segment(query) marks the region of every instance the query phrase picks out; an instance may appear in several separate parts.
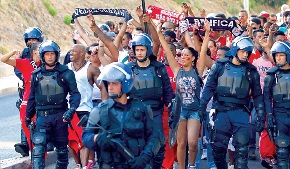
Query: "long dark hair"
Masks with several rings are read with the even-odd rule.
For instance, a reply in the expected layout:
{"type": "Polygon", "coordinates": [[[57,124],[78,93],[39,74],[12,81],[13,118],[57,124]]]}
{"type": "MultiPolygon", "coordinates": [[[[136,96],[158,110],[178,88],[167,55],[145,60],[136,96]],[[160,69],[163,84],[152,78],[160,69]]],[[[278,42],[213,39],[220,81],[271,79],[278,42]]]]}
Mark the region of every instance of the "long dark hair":
{"type": "Polygon", "coordinates": [[[192,56],[196,57],[195,58],[193,62],[195,68],[196,66],[196,65],[198,58],[198,53],[194,48],[190,47],[187,47],[183,49],[187,49],[191,52],[192,56]]]}

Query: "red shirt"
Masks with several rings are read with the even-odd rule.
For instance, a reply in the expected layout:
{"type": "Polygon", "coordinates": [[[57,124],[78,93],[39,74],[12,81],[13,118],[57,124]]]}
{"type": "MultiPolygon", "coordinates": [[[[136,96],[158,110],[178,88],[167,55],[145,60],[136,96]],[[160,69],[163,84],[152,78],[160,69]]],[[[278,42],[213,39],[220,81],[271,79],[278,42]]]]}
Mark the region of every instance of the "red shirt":
{"type": "Polygon", "coordinates": [[[252,64],[255,60],[259,59],[261,55],[259,51],[254,49],[248,60],[248,62],[252,64]]]}
{"type": "MultiPolygon", "coordinates": [[[[24,90],[23,101],[28,101],[29,93],[30,95],[31,78],[32,72],[35,70],[32,65],[28,59],[18,59],[20,58],[16,59],[16,64],[15,68],[19,70],[22,74],[22,76],[24,80],[24,90]]],[[[36,63],[36,66],[39,66],[40,64],[41,63],[36,63]]]]}
{"type": "Polygon", "coordinates": [[[221,36],[216,40],[215,40],[217,48],[220,48],[222,46],[226,46],[227,37],[225,36],[221,36]]]}
{"type": "MultiPolygon", "coordinates": [[[[170,67],[170,66],[165,65],[168,75],[168,76],[170,80],[171,85],[173,89],[174,94],[176,90],[176,77],[175,79],[174,74],[171,68],[170,67]]],[[[168,112],[168,110],[166,106],[164,106],[164,111],[167,112],[168,112]]]]}

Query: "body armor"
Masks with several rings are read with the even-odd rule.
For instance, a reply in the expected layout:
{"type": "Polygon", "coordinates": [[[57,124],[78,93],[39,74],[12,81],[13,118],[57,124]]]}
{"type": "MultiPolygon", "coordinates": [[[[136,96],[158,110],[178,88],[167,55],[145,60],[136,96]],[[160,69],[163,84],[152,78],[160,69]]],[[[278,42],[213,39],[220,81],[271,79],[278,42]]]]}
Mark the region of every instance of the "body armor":
{"type": "Polygon", "coordinates": [[[288,104],[287,108],[289,108],[290,106],[289,101],[290,103],[290,74],[288,73],[284,73],[279,72],[275,73],[275,80],[276,84],[273,85],[273,91],[272,89],[273,99],[275,107],[284,107],[287,105],[284,103],[288,103],[287,106],[288,104]]]}
{"type": "Polygon", "coordinates": [[[247,104],[249,100],[249,95],[250,85],[248,77],[247,79],[247,74],[248,74],[246,66],[235,66],[229,63],[226,63],[224,70],[222,74],[218,79],[218,82],[216,90],[217,91],[218,99],[216,100],[226,102],[230,102],[238,104],[247,104]]]}
{"type": "Polygon", "coordinates": [[[162,81],[159,74],[157,74],[155,66],[151,66],[145,69],[134,67],[133,71],[134,73],[134,92],[129,95],[133,98],[136,98],[140,100],[145,102],[146,104],[151,106],[153,108],[157,108],[161,106],[161,99],[163,92],[163,86],[162,81]]]}
{"type": "Polygon", "coordinates": [[[43,74],[45,73],[38,72],[37,75],[37,80],[38,84],[36,90],[35,96],[36,104],[36,109],[38,110],[42,110],[56,108],[62,108],[64,103],[66,102],[65,97],[65,93],[63,88],[61,85],[59,78],[59,73],[58,72],[50,73],[51,72],[43,74]]]}

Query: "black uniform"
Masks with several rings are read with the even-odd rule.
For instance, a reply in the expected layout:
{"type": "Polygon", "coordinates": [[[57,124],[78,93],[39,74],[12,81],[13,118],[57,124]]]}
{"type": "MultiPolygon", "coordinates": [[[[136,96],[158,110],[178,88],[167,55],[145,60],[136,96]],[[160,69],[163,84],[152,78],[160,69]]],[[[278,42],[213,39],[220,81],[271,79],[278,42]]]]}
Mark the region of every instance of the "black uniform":
{"type": "Polygon", "coordinates": [[[247,164],[249,133],[249,112],[247,110],[247,105],[249,105],[250,97],[251,95],[253,97],[258,114],[263,113],[263,97],[260,85],[260,77],[255,67],[247,62],[240,65],[234,65],[231,59],[225,58],[217,61],[212,67],[203,91],[200,104],[201,110],[205,111],[208,103],[213,95],[213,107],[216,111],[215,131],[211,131],[213,135],[212,138],[213,155],[217,168],[220,169],[227,168],[226,157],[226,151],[230,137],[233,135],[233,144],[236,150],[235,153],[235,168],[247,168],[247,164]]]}
{"type": "Polygon", "coordinates": [[[102,168],[114,167],[115,168],[122,169],[131,168],[130,161],[133,158],[139,157],[143,158],[142,162],[147,162],[149,168],[151,160],[155,154],[157,154],[161,144],[164,144],[164,139],[161,139],[161,133],[155,128],[151,109],[143,103],[129,99],[126,105],[124,105],[111,99],[109,99],[102,102],[96,107],[92,111],[89,118],[87,127],[84,131],[82,136],[84,145],[92,150],[97,151],[99,163],[102,168]],[[94,142],[94,137],[98,132],[97,143],[94,142]],[[95,120],[100,119],[100,122],[95,120]]]}
{"type": "Polygon", "coordinates": [[[27,105],[27,111],[26,118],[32,118],[36,113],[37,115],[35,131],[32,139],[35,145],[33,152],[33,168],[44,168],[44,155],[47,141],[52,141],[56,149],[57,155],[56,168],[66,168],[68,163],[68,152],[67,148],[68,140],[68,123],[63,121],[64,112],[67,112],[68,106],[66,98],[69,92],[70,96],[69,101],[70,107],[73,111],[79,106],[80,100],[80,94],[78,91],[74,73],[66,67],[56,62],[56,66],[51,70],[46,70],[44,65],[41,67],[34,71],[32,75],[31,86],[31,91],[27,105]]]}
{"type": "Polygon", "coordinates": [[[289,138],[290,132],[290,70],[282,70],[277,67],[273,67],[267,71],[267,74],[264,80],[264,99],[265,103],[266,113],[273,113],[275,120],[274,126],[277,128],[270,128],[272,136],[278,136],[275,138],[275,142],[277,149],[278,164],[277,165],[279,169],[289,169],[289,146],[290,136],[289,138]]]}
{"type": "MultiPolygon", "coordinates": [[[[138,100],[150,106],[153,112],[153,116],[156,128],[159,129],[163,134],[163,122],[162,118],[163,112],[163,107],[164,105],[168,106],[171,102],[173,98],[173,90],[167,72],[166,67],[160,62],[153,58],[154,59],[150,59],[150,64],[146,67],[139,67],[136,62],[132,62],[128,63],[132,70],[133,71],[134,81],[133,89],[130,92],[130,97],[138,100]]],[[[158,154],[154,158],[154,168],[160,168],[162,164],[164,157],[165,149],[165,145],[163,145],[158,154]]]]}

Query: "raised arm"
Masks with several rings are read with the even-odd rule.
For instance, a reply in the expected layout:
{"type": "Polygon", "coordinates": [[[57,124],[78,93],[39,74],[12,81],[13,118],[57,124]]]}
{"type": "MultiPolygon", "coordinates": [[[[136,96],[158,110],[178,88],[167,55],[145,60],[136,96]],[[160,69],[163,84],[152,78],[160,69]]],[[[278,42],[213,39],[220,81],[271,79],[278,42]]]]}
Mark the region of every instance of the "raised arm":
{"type": "Polygon", "coordinates": [[[21,54],[22,53],[18,50],[14,50],[10,52],[1,57],[1,60],[2,62],[12,66],[16,66],[16,59],[12,58],[11,57],[15,55],[20,56],[21,54]]]}
{"type": "Polygon", "coordinates": [[[144,14],[144,16],[143,21],[148,23],[149,29],[150,34],[154,42],[153,47],[153,52],[156,56],[158,53],[160,45],[160,41],[156,30],[156,27],[152,20],[150,19],[148,14],[144,14]]]}
{"type": "Polygon", "coordinates": [[[198,60],[198,65],[196,65],[197,67],[198,72],[200,77],[202,77],[204,71],[207,54],[206,54],[208,46],[209,38],[210,28],[210,24],[208,20],[206,18],[205,20],[204,25],[206,32],[205,30],[205,35],[202,45],[200,53],[200,56],[198,60]]]}
{"type": "Polygon", "coordinates": [[[90,27],[93,32],[98,36],[101,41],[103,41],[103,42],[109,50],[112,56],[111,57],[113,61],[118,61],[119,52],[117,48],[114,44],[112,40],[104,33],[100,30],[100,29],[96,24],[93,16],[91,13],[87,16],[90,22],[91,22],[91,26],[90,27]]]}
{"type": "Polygon", "coordinates": [[[85,42],[87,46],[91,46],[89,45],[93,44],[93,42],[86,33],[82,26],[80,24],[77,18],[73,21],[75,21],[75,28],[78,32],[80,36],[85,42]]]}
{"type": "Polygon", "coordinates": [[[127,22],[126,24],[125,20],[119,32],[114,41],[114,44],[117,48],[118,50],[120,48],[122,39],[126,31],[127,27],[127,22]]]}
{"type": "Polygon", "coordinates": [[[175,61],[175,57],[172,53],[168,44],[165,40],[161,31],[161,23],[159,23],[157,27],[157,30],[158,36],[160,40],[162,46],[165,52],[169,65],[173,72],[175,77],[176,77],[178,72],[180,68],[180,66],[176,60],[175,61]]]}

